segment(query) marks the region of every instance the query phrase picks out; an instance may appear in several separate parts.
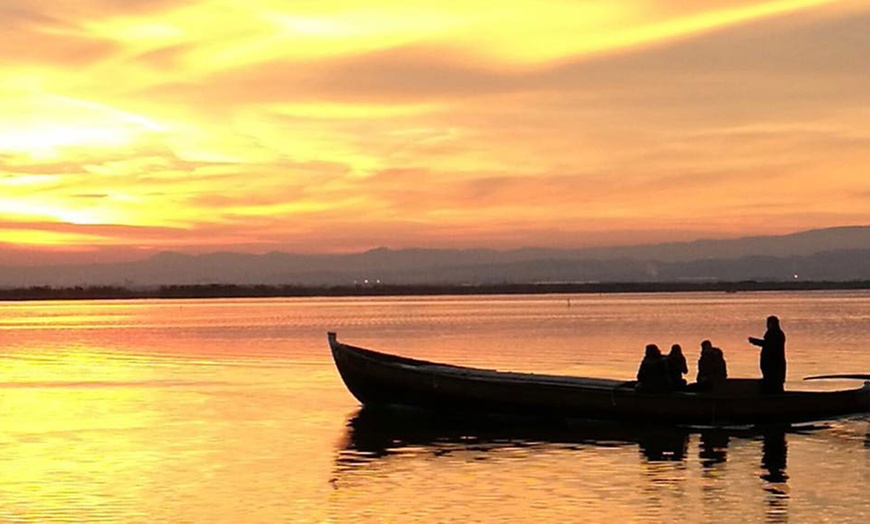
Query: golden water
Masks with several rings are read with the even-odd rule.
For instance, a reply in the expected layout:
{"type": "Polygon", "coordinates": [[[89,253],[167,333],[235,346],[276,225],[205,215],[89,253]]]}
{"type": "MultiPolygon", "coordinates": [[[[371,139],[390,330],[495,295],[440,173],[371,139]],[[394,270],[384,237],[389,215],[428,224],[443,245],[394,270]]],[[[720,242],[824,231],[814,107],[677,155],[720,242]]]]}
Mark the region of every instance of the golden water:
{"type": "Polygon", "coordinates": [[[668,522],[865,522],[870,516],[870,423],[866,418],[838,421],[772,438],[742,430],[724,434],[681,430],[653,435],[578,426],[557,434],[538,428],[528,430],[427,427],[414,419],[400,426],[370,421],[343,387],[330,359],[325,334],[330,329],[350,343],[427,359],[521,371],[632,378],[646,342],[681,343],[693,369],[699,341],[707,337],[724,350],[732,376],[757,376],[757,351],[744,339],[763,334],[765,316],[778,313],[788,336],[789,387],[807,387],[799,378],[817,373],[870,372],[870,292],[781,293],[531,296],[0,303],[0,522],[668,522]]]}

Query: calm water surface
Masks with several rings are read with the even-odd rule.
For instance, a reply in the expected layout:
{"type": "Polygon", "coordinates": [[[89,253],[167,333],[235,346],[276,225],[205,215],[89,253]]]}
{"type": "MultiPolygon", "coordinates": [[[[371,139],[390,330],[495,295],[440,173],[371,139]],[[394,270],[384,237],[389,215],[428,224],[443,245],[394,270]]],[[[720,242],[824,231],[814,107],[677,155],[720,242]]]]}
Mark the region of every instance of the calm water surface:
{"type": "MultiPolygon", "coordinates": [[[[870,418],[834,421],[786,433],[763,434],[743,428],[716,432],[671,428],[652,431],[602,425],[575,425],[567,428],[463,427],[410,417],[388,418],[362,410],[343,386],[329,358],[325,332],[334,329],[345,342],[416,357],[518,371],[633,378],[645,343],[682,343],[693,374],[700,340],[710,338],[725,351],[731,376],[757,376],[757,350],[745,342],[748,335],[762,335],[767,314],[779,314],[788,337],[789,388],[807,387],[800,379],[813,373],[870,372],[870,292],[810,292],[798,293],[578,295],[410,298],[61,302],[0,303],[0,522],[252,522],[867,522],[870,517],[870,418]]],[[[855,382],[834,382],[813,386],[844,387],[855,382]]]]}

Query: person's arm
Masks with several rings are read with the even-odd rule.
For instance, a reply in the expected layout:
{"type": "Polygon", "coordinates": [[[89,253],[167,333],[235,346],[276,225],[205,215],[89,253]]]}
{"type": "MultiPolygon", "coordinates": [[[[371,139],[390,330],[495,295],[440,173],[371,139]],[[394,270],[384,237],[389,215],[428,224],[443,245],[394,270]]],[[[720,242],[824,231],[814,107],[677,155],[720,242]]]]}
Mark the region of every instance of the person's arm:
{"type": "Polygon", "coordinates": [[[753,337],[749,337],[748,340],[751,344],[762,347],[764,346],[764,340],[762,339],[757,338],[753,337]]]}

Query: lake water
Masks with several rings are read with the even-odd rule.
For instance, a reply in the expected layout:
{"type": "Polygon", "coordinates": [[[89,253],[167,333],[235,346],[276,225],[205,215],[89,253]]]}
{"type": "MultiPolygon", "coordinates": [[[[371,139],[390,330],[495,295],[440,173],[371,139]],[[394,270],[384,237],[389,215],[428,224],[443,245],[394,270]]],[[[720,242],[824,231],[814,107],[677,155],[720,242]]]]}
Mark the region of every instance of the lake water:
{"type": "Polygon", "coordinates": [[[0,303],[0,523],[111,522],[271,523],[276,522],[868,522],[870,513],[870,418],[834,421],[782,434],[760,434],[743,428],[719,433],[665,428],[655,432],[587,424],[563,429],[446,427],[412,419],[387,420],[362,411],[341,382],[329,355],[325,332],[334,330],[344,342],[409,356],[498,369],[632,379],[646,343],[682,343],[693,378],[700,340],[709,338],[725,351],[731,376],[757,376],[758,351],[745,338],[763,334],[766,315],[779,314],[788,337],[789,388],[853,386],[856,382],[808,383],[799,379],[817,373],[870,372],[870,292],[810,292],[358,298],[241,300],[108,301],[0,303]]]}

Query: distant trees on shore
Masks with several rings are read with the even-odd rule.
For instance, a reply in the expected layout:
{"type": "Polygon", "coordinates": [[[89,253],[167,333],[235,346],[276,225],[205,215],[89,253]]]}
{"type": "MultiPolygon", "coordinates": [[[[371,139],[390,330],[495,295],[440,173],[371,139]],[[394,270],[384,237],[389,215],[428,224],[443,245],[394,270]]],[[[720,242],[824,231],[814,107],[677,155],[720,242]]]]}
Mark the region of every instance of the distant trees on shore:
{"type": "Polygon", "coordinates": [[[343,296],[397,296],[519,294],[600,293],[681,292],[713,292],[826,290],[847,289],[870,289],[870,280],[838,282],[822,281],[768,282],[753,281],[731,282],[674,282],[552,283],[518,283],[451,285],[424,284],[416,285],[366,284],[325,286],[205,284],[199,285],[174,285],[151,288],[129,288],[121,286],[81,286],[65,287],[37,286],[0,289],[0,301],[46,300],[155,299],[291,297],[343,296]]]}

